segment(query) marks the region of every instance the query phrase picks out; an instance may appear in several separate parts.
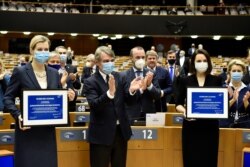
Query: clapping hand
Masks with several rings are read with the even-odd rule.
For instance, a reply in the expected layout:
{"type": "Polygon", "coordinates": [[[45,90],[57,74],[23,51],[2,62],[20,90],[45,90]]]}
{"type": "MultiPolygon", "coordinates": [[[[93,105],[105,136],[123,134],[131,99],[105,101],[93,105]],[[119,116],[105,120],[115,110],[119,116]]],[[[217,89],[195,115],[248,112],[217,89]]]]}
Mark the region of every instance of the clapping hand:
{"type": "Polygon", "coordinates": [[[116,91],[115,83],[115,79],[113,75],[111,73],[109,76],[108,86],[109,84],[109,91],[110,95],[114,96],[116,91]]]}
{"type": "Polygon", "coordinates": [[[247,92],[246,93],[243,98],[243,102],[248,102],[248,101],[250,98],[250,92],[249,91],[247,92]]]}
{"type": "Polygon", "coordinates": [[[68,91],[67,95],[68,94],[69,101],[73,101],[75,97],[76,93],[75,95],[75,91],[69,88],[68,91]]]}
{"type": "Polygon", "coordinates": [[[23,127],[22,122],[23,120],[20,114],[18,117],[19,129],[23,131],[30,129],[32,128],[30,127],[23,127]]]}
{"type": "Polygon", "coordinates": [[[142,87],[142,83],[143,79],[139,77],[138,77],[134,79],[133,79],[131,83],[130,82],[130,86],[129,91],[132,93],[138,90],[142,87]]]}

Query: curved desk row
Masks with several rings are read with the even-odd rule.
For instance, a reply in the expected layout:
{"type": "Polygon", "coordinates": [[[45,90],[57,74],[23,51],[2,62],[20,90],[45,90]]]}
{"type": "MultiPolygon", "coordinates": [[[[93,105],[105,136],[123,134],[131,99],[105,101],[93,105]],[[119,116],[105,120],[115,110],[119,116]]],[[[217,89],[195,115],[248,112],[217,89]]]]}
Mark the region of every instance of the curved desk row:
{"type": "MultiPolygon", "coordinates": [[[[181,127],[133,127],[133,136],[128,145],[127,167],[136,167],[140,166],[147,167],[182,167],[182,157],[181,134],[181,127]]],[[[87,127],[57,127],[56,131],[58,158],[58,166],[63,167],[89,167],[89,146],[86,140],[87,134],[87,127]]],[[[246,147],[250,147],[250,130],[246,129],[220,129],[219,156],[218,167],[240,167],[242,163],[242,150],[246,147]]],[[[0,149],[5,149],[13,151],[14,137],[14,130],[0,130],[0,149]]],[[[201,152],[206,151],[201,148],[201,152]]]]}

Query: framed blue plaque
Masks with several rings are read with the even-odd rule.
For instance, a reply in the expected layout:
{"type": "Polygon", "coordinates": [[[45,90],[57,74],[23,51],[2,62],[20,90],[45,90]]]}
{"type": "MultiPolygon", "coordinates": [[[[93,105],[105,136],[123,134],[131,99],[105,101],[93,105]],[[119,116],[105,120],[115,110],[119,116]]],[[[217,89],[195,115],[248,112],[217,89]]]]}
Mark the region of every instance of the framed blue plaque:
{"type": "Polygon", "coordinates": [[[68,122],[68,103],[67,90],[23,90],[23,126],[32,126],[53,125],[60,125],[67,124],[68,122]]]}
{"type": "Polygon", "coordinates": [[[222,119],[227,119],[228,117],[228,109],[229,104],[228,97],[228,92],[227,88],[188,88],[187,91],[187,110],[186,117],[189,118],[201,118],[222,119]]]}

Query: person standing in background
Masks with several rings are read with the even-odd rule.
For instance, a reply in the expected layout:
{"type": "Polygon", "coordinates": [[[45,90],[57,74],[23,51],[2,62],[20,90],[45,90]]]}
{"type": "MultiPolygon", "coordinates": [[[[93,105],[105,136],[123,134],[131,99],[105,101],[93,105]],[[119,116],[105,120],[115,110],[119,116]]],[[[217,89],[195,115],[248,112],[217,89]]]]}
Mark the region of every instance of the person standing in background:
{"type": "Polygon", "coordinates": [[[250,49],[248,52],[247,61],[246,72],[242,79],[243,83],[249,87],[250,89],[250,49]]]}
{"type": "Polygon", "coordinates": [[[11,75],[8,71],[5,70],[3,61],[1,59],[0,62],[0,111],[3,111],[4,109],[4,105],[3,101],[4,95],[6,91],[11,75]]]}
{"type": "Polygon", "coordinates": [[[158,66],[157,65],[158,56],[156,52],[153,50],[151,50],[146,52],[146,60],[147,68],[151,70],[151,72],[152,70],[158,81],[158,83],[161,89],[161,96],[160,100],[156,100],[155,103],[155,107],[157,112],[167,112],[167,107],[166,97],[167,95],[172,93],[172,83],[170,78],[169,73],[165,68],[158,66]]]}
{"type": "Polygon", "coordinates": [[[83,69],[81,79],[81,81],[84,85],[84,80],[85,80],[90,77],[90,76],[96,72],[95,56],[94,54],[89,54],[86,59],[86,63],[84,68],[83,69]]]}
{"type": "MultiPolygon", "coordinates": [[[[8,87],[4,96],[4,103],[6,111],[10,112],[15,120],[15,144],[14,146],[15,167],[57,167],[57,153],[56,142],[55,127],[51,126],[25,127],[22,126],[22,115],[23,111],[18,109],[15,104],[15,98],[19,97],[22,105],[22,90],[25,89],[33,90],[52,89],[61,89],[61,86],[58,71],[46,65],[45,64],[48,59],[49,55],[50,40],[46,37],[41,35],[35,35],[31,40],[29,48],[30,49],[30,53],[33,57],[33,61],[30,63],[28,63],[24,66],[14,68],[8,87]]],[[[75,97],[75,92],[69,89],[68,94],[68,98],[71,102],[75,97]]]]}
{"type": "MultiPolygon", "coordinates": [[[[192,120],[185,118],[183,122],[182,129],[182,143],[183,165],[185,167],[217,167],[219,139],[219,121],[215,119],[192,119],[192,120]]],[[[176,99],[176,111],[183,113],[184,117],[186,117],[186,110],[187,88],[190,87],[222,87],[221,82],[221,78],[210,74],[212,70],[212,63],[209,55],[206,50],[200,49],[202,50],[197,50],[191,59],[191,63],[190,70],[192,75],[185,77],[180,79],[180,85],[179,83],[176,99]]]]}

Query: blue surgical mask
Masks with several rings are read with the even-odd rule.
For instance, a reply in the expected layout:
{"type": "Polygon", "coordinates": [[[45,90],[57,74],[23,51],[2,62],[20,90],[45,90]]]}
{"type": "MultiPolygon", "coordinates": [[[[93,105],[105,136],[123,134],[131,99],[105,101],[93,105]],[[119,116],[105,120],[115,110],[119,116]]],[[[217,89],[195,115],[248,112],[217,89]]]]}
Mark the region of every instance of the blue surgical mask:
{"type": "Polygon", "coordinates": [[[232,72],[231,77],[233,81],[239,81],[237,82],[241,81],[242,77],[243,77],[243,73],[241,72],[232,72]]]}
{"type": "Polygon", "coordinates": [[[49,51],[35,51],[34,58],[38,63],[42,64],[46,63],[49,57],[49,51]]]}
{"type": "Polygon", "coordinates": [[[52,64],[54,65],[48,64],[48,66],[54,68],[54,69],[58,70],[62,67],[61,66],[60,64],[52,64]]]}
{"type": "Polygon", "coordinates": [[[60,59],[62,62],[66,62],[67,60],[67,55],[66,54],[62,54],[60,55],[60,59]]]}
{"type": "Polygon", "coordinates": [[[103,67],[102,71],[106,74],[108,75],[111,74],[111,73],[114,69],[115,65],[114,67],[114,62],[109,62],[105,63],[102,63],[103,67]]]}

